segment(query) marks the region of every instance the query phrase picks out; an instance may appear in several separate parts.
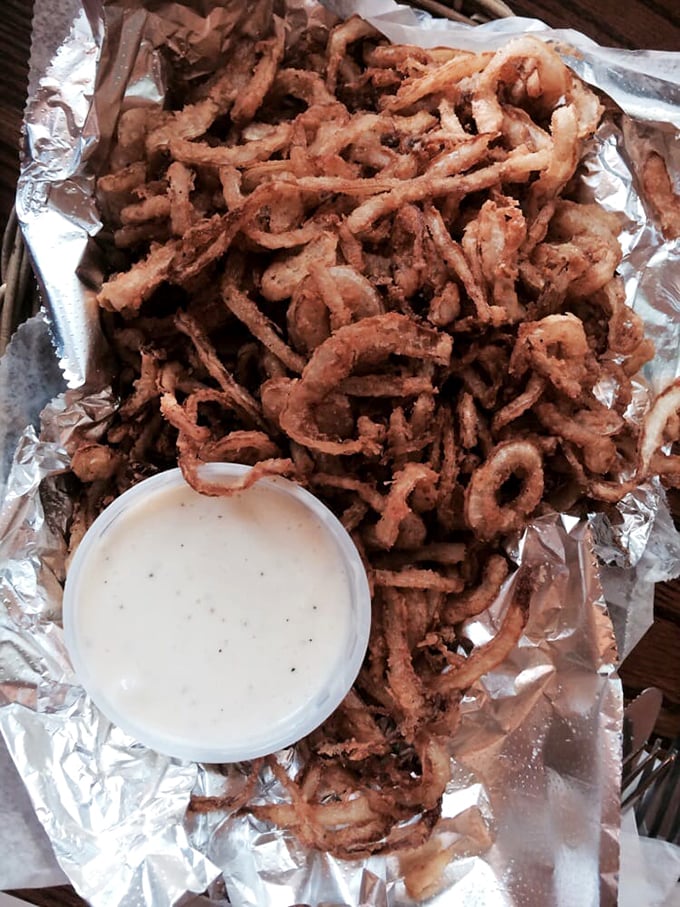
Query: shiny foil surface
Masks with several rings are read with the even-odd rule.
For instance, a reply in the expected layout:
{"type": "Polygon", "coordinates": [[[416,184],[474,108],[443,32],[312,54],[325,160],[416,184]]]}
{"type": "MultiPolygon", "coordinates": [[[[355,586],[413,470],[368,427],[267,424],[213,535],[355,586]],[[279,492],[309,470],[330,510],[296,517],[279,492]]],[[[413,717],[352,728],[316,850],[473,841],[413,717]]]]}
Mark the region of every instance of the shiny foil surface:
{"type": "MultiPolygon", "coordinates": [[[[377,907],[413,904],[404,884],[412,867],[399,855],[349,863],[303,849],[292,836],[247,816],[193,816],[185,812],[191,792],[220,794],[242,786],[247,766],[197,766],[158,756],[110,725],[87,698],[70,668],[59,624],[69,500],[59,478],[67,470],[73,433],[98,438],[115,406],[92,288],[98,279],[97,261],[88,250],[101,224],[93,197],[94,177],[106,154],[118,113],[128,105],[160,105],[164,96],[163,68],[156,48],[165,41],[207,72],[217,63],[233,23],[237,0],[209,4],[195,0],[150,5],[119,0],[36,0],[36,29],[26,130],[26,153],[17,198],[19,216],[46,296],[57,350],[71,390],[46,407],[40,433],[28,430],[18,447],[0,518],[0,729],[65,872],[81,895],[97,907],[170,906],[186,892],[210,891],[212,902],[257,907],[326,904],[377,907]]],[[[621,691],[614,667],[650,624],[653,583],[680,573],[680,545],[660,486],[652,482],[623,499],[616,521],[595,514],[587,523],[557,515],[535,521],[511,550],[519,568],[488,613],[470,622],[466,632],[476,644],[493,636],[520,571],[531,568],[542,576],[520,644],[508,660],[474,686],[465,698],[462,727],[451,742],[452,777],[430,848],[445,868],[428,904],[494,907],[586,907],[615,904],[618,857],[621,691]]],[[[581,192],[622,215],[623,266],[628,302],[642,314],[659,353],[637,389],[632,415],[640,416],[648,399],[647,383],[656,390],[680,372],[680,272],[677,243],[663,242],[635,177],[640,154],[650,145],[664,155],[677,179],[679,173],[680,55],[607,50],[571,30],[551,31],[535,20],[507,19],[474,29],[434,20],[385,0],[332,0],[333,12],[345,16],[357,10],[396,42],[494,49],[516,34],[531,31],[555,43],[576,72],[616,102],[589,149],[581,192]]],[[[330,23],[329,11],[305,0],[288,0],[293,31],[311,16],[330,23]]],[[[273,778],[264,773],[257,794],[269,802],[283,796],[273,778]]],[[[278,756],[292,771],[305,755],[294,747],[278,756]]]]}

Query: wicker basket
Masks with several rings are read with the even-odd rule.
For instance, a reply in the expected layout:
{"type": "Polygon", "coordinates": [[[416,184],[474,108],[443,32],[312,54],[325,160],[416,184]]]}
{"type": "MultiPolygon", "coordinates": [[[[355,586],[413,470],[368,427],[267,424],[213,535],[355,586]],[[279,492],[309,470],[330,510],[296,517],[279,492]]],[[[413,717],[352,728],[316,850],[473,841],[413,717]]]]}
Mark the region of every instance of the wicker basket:
{"type": "MultiPolygon", "coordinates": [[[[3,354],[14,332],[21,323],[39,310],[41,303],[30,261],[17,220],[16,213],[13,209],[4,232],[0,265],[0,357],[3,354]]],[[[410,5],[427,11],[436,16],[472,25],[479,24],[492,19],[503,18],[514,15],[511,9],[501,0],[450,0],[449,4],[435,0],[402,0],[410,5]]]]}
{"type": "Polygon", "coordinates": [[[515,15],[508,5],[501,0],[453,0],[449,3],[444,3],[437,0],[401,0],[412,6],[428,11],[433,15],[455,21],[473,25],[496,19],[510,17],[515,15]]]}
{"type": "Polygon", "coordinates": [[[36,282],[32,272],[30,259],[17,221],[16,212],[12,210],[3,238],[0,265],[0,278],[2,282],[0,288],[0,356],[3,354],[14,332],[21,323],[39,310],[41,304],[36,282]]]}

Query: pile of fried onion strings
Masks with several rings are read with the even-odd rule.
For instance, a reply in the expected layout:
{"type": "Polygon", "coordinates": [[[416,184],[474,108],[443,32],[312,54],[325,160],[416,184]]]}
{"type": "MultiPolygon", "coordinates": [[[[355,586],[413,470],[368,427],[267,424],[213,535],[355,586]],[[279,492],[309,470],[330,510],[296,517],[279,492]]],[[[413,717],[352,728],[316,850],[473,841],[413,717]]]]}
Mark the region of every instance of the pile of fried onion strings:
{"type": "Polygon", "coordinates": [[[495,54],[391,45],[358,17],[327,30],[315,26],[288,44],[286,22],[261,1],[234,26],[226,64],[209,78],[193,80],[178,66],[166,111],[132,108],[121,114],[108,172],[97,180],[105,227],[101,240],[111,274],[98,294],[105,331],[117,359],[120,407],[99,440],[81,439],[71,465],[81,484],[71,538],[72,549],[101,508],[137,480],[179,463],[189,484],[208,495],[225,492],[201,478],[201,463],[229,460],[254,466],[246,482],[277,473],[308,487],[338,515],[364,558],[374,599],[370,649],[354,688],[334,715],[304,742],[304,768],[292,779],[274,756],[264,760],[288,793],[288,803],[267,804],[254,798],[257,762],[236,798],[194,798],[193,809],[242,808],[293,831],[302,843],[348,858],[422,845],[438,818],[464,692],[514,648],[526,621],[533,578],[520,573],[499,633],[485,645],[471,648],[460,636],[460,624],[490,606],[511,571],[504,544],[536,515],[610,507],[652,474],[677,485],[680,461],[659,451],[680,434],[680,386],[660,394],[641,423],[629,417],[638,371],[654,352],[639,319],[623,300],[617,217],[579,199],[577,168],[602,116],[602,104],[545,43],[531,37],[517,39],[495,54]]]}

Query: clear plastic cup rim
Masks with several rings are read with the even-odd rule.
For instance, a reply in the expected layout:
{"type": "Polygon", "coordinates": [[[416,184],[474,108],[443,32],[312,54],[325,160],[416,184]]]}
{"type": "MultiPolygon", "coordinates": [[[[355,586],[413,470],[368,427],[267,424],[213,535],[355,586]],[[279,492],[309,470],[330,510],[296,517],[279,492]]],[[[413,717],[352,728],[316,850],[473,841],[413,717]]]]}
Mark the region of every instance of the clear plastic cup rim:
{"type": "MultiPolygon", "coordinates": [[[[187,485],[180,468],[159,473],[138,483],[115,499],[94,521],[81,540],[67,572],[63,602],[63,622],[65,642],[77,679],[99,709],[111,722],[140,743],[162,754],[189,761],[211,763],[224,763],[246,761],[280,750],[302,739],[324,722],[338,707],[353,685],[366,653],[371,624],[371,596],[366,573],[359,554],[350,536],[335,515],[317,498],[301,486],[278,476],[258,479],[258,487],[271,489],[272,493],[292,495],[320,520],[337,546],[350,585],[351,632],[333,670],[329,670],[324,687],[319,689],[303,711],[296,711],[288,720],[277,723],[255,738],[239,739],[238,728],[234,728],[233,737],[218,746],[180,736],[162,734],[141,724],[115,706],[92,674],[84,655],[78,624],[80,578],[88,558],[112,524],[134,506],[160,492],[187,485]]],[[[237,480],[250,471],[251,467],[232,463],[212,463],[201,466],[200,475],[209,480],[237,480]]]]}

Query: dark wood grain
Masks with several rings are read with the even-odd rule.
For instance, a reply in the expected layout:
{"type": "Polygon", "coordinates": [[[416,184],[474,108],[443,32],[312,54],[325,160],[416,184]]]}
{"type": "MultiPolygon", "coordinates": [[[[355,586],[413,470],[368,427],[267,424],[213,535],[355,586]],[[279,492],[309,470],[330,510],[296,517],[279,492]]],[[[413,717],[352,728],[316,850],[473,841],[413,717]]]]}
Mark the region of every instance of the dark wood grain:
{"type": "MultiPolygon", "coordinates": [[[[601,0],[595,5],[589,0],[510,0],[517,14],[542,19],[553,27],[571,27],[583,32],[603,45],[680,51],[680,7],[677,0],[601,0]]],[[[4,224],[12,204],[18,170],[20,129],[26,93],[32,0],[1,0],[0,31],[0,206],[0,227],[4,224]]],[[[648,685],[658,685],[665,693],[664,709],[657,730],[668,737],[680,734],[680,581],[658,586],[656,598],[657,621],[623,666],[621,672],[626,694],[631,697],[648,685]]],[[[16,891],[14,895],[42,907],[82,907],[85,903],[69,888],[61,887],[34,891],[16,891]]],[[[671,497],[676,517],[680,517],[680,495],[671,497]]]]}
{"type": "MultiPolygon", "coordinates": [[[[680,578],[671,582],[658,584],[655,593],[655,623],[622,665],[620,671],[625,697],[632,699],[648,686],[657,686],[664,692],[663,707],[655,729],[657,734],[668,739],[674,739],[680,735],[680,578]]],[[[668,494],[669,504],[676,526],[680,527],[680,490],[671,489],[668,494]]]]}
{"type": "Polygon", "coordinates": [[[0,223],[3,228],[13,203],[19,160],[19,143],[27,86],[31,20],[33,5],[32,0],[2,0],[2,12],[0,16],[0,119],[0,223]]]}
{"type": "Polygon", "coordinates": [[[680,6],[676,0],[598,0],[597,4],[589,0],[510,0],[510,5],[517,14],[541,19],[554,28],[574,28],[586,34],[602,45],[635,49],[680,50],[680,6]]]}
{"type": "Polygon", "coordinates": [[[39,889],[24,889],[7,892],[10,894],[31,904],[38,905],[38,907],[88,907],[87,902],[78,896],[71,887],[64,886],[39,889]]]}

